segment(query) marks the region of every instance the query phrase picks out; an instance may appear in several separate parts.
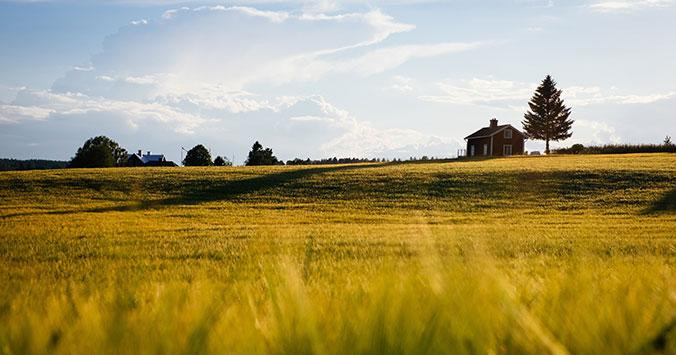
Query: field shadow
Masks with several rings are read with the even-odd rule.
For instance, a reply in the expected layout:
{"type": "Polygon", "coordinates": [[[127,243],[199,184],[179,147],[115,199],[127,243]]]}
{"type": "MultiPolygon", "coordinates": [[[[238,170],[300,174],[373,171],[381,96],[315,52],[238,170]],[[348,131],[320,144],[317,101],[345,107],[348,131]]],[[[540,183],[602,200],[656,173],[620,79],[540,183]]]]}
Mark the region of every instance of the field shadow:
{"type": "Polygon", "coordinates": [[[672,213],[676,212],[676,187],[666,193],[659,199],[654,202],[650,207],[643,211],[643,214],[651,214],[668,213],[672,213]]]}
{"type": "MultiPolygon", "coordinates": [[[[63,182],[38,182],[41,189],[65,187],[103,192],[110,190],[117,192],[139,191],[143,193],[162,192],[164,196],[152,198],[129,200],[102,198],[118,204],[113,206],[92,208],[77,208],[57,210],[44,209],[0,215],[0,219],[34,215],[65,215],[85,212],[96,213],[148,210],[179,205],[193,205],[220,201],[241,202],[249,198],[275,201],[288,199],[327,200],[370,200],[383,204],[396,203],[399,208],[430,208],[431,203],[441,203],[450,208],[449,201],[458,201],[471,208],[498,208],[516,197],[520,202],[549,207],[549,202],[563,202],[562,206],[556,208],[571,209],[586,207],[602,208],[622,204],[639,206],[638,213],[645,214],[676,211],[676,189],[671,190],[655,202],[639,198],[619,200],[608,199],[614,191],[639,189],[650,186],[664,186],[672,180],[668,175],[642,172],[610,171],[591,172],[587,171],[517,171],[495,172],[489,174],[454,170],[429,174],[408,174],[396,177],[380,174],[369,175],[365,178],[355,176],[338,179],[324,179],[319,183],[309,178],[316,175],[353,170],[382,168],[396,165],[417,164],[444,164],[459,160],[430,160],[423,162],[402,162],[351,164],[346,165],[303,167],[299,169],[283,169],[276,172],[235,180],[216,174],[205,176],[189,174],[186,179],[172,175],[146,181],[133,180],[133,189],[125,179],[99,182],[88,179],[84,181],[70,180],[63,182]]],[[[17,183],[12,188],[32,189],[29,183],[17,183]]]]}
{"type": "Polygon", "coordinates": [[[219,201],[231,201],[241,196],[267,189],[271,189],[314,175],[326,173],[369,168],[377,168],[392,165],[399,163],[385,163],[383,164],[364,164],[344,165],[327,167],[327,166],[279,172],[280,173],[267,174],[251,178],[239,180],[216,180],[208,178],[192,181],[188,184],[182,186],[181,191],[175,196],[163,199],[140,201],[120,206],[52,211],[43,211],[23,212],[4,215],[0,217],[4,219],[15,217],[37,215],[63,215],[80,213],[84,212],[93,213],[135,211],[153,209],[177,205],[191,205],[219,201]]]}

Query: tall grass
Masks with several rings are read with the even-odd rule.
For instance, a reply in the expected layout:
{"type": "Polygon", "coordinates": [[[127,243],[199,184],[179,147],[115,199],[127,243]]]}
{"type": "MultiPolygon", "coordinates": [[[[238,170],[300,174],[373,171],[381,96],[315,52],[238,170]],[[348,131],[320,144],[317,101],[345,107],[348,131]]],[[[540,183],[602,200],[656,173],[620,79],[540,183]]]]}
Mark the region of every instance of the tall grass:
{"type": "Polygon", "coordinates": [[[558,156],[424,164],[383,164],[307,168],[135,169],[20,172],[0,173],[0,338],[0,353],[138,353],[409,354],[544,353],[559,354],[676,353],[676,274],[676,220],[672,202],[676,184],[676,158],[668,154],[610,156],[558,156]]]}

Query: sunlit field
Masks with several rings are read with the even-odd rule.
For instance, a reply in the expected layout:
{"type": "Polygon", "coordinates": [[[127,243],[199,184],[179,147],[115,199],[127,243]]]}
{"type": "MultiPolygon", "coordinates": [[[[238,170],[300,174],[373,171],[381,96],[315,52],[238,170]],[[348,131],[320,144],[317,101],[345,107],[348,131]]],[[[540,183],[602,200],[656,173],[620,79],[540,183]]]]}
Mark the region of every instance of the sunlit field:
{"type": "Polygon", "coordinates": [[[416,354],[550,353],[555,354],[676,353],[676,154],[522,157],[474,161],[261,168],[141,168],[0,172],[0,353],[155,353],[416,354]]]}

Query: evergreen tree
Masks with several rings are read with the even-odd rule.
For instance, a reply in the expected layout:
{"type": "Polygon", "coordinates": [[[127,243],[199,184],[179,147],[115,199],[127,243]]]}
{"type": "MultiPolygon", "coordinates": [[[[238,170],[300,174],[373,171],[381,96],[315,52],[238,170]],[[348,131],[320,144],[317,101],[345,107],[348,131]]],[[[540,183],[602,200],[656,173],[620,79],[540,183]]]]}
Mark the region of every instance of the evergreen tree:
{"type": "Polygon", "coordinates": [[[87,168],[110,167],[123,165],[126,161],[127,151],[122,148],[116,142],[105,136],[99,136],[89,139],[84,143],[82,147],[78,149],[75,155],[69,163],[69,167],[76,168],[87,168]]]}
{"type": "Polygon", "coordinates": [[[276,165],[283,164],[273,155],[273,151],[269,148],[264,148],[257,140],[253,145],[251,150],[248,155],[245,165],[249,166],[270,165],[276,165]]]}
{"type": "Polygon", "coordinates": [[[194,147],[188,151],[184,160],[183,161],[183,166],[208,166],[212,165],[211,155],[207,149],[203,145],[199,144],[194,147]]]}
{"type": "Polygon", "coordinates": [[[545,140],[546,144],[545,153],[550,153],[549,142],[564,140],[572,136],[571,128],[574,121],[569,118],[571,110],[565,106],[561,97],[562,91],[556,88],[556,82],[548,75],[538,87],[529,103],[530,110],[523,115],[525,119],[522,123],[526,137],[529,139],[540,140],[545,140]]]}

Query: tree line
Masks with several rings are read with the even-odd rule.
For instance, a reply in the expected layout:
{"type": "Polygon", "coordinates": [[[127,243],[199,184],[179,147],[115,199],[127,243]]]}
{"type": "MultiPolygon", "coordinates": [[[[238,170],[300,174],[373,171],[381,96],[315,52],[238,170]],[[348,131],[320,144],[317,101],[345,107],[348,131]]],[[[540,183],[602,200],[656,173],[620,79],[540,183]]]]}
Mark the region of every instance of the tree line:
{"type": "MultiPolygon", "coordinates": [[[[550,141],[560,141],[571,137],[573,121],[570,117],[571,109],[567,107],[561,97],[562,91],[556,88],[556,82],[548,74],[538,87],[528,104],[530,109],[525,113],[522,123],[526,139],[543,140],[546,146],[545,153],[550,154],[550,141]]],[[[95,168],[121,166],[125,166],[129,155],[118,143],[105,136],[99,136],[88,139],[77,151],[75,155],[68,163],[68,167],[75,168],[95,168]]],[[[330,158],[317,160],[303,159],[298,158],[284,162],[275,156],[271,148],[265,148],[256,140],[248,154],[245,165],[249,166],[270,165],[310,165],[359,163],[388,161],[384,159],[340,158],[330,158]]],[[[641,145],[635,146],[625,145],[621,146],[611,145],[600,147],[586,147],[576,144],[569,148],[564,148],[554,151],[561,154],[648,152],[674,152],[674,146],[668,136],[663,145],[641,145]]],[[[188,150],[182,162],[184,166],[228,166],[233,164],[226,157],[218,156],[212,160],[210,151],[201,143],[188,150]]],[[[411,157],[409,160],[433,160],[424,155],[421,159],[411,157]]],[[[57,165],[48,163],[39,163],[44,165],[53,166],[57,165]]],[[[36,163],[25,163],[29,166],[36,163]]]]}
{"type": "Polygon", "coordinates": [[[67,161],[61,161],[38,159],[19,160],[17,159],[0,159],[0,171],[25,170],[32,170],[55,169],[60,169],[65,168],[69,165],[67,161]]]}

